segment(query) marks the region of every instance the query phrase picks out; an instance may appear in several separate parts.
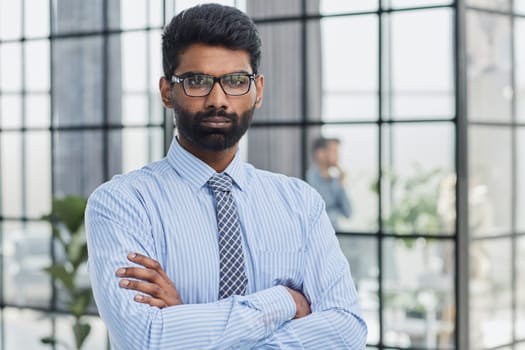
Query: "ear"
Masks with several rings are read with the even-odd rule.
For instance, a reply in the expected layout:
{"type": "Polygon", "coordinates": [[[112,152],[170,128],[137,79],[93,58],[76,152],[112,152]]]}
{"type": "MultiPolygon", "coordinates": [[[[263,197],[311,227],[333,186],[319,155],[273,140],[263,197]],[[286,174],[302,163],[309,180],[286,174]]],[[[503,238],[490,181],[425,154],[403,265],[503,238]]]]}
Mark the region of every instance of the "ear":
{"type": "Polygon", "coordinates": [[[255,107],[258,108],[262,105],[263,98],[264,82],[264,76],[261,74],[256,76],[255,80],[256,88],[256,98],[255,107]]]}
{"type": "Polygon", "coordinates": [[[161,77],[159,81],[159,88],[161,97],[164,105],[167,109],[171,109],[173,108],[173,104],[171,96],[171,85],[169,81],[164,77],[161,77]]]}

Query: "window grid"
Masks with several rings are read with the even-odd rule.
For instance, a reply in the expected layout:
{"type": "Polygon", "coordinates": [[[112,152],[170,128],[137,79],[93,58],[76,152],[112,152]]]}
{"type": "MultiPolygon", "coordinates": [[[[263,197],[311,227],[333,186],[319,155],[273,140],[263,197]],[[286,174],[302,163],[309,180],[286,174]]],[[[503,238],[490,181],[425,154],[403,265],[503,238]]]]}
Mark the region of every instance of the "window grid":
{"type": "MultiPolygon", "coordinates": [[[[380,5],[377,11],[353,13],[344,13],[329,15],[306,15],[306,1],[302,1],[302,14],[298,16],[255,18],[257,24],[280,23],[291,21],[299,21],[303,27],[303,34],[301,38],[303,55],[302,70],[304,82],[301,96],[302,102],[301,121],[257,122],[253,124],[253,128],[292,127],[301,128],[301,161],[304,175],[308,158],[307,149],[307,130],[326,125],[378,125],[378,180],[381,185],[383,161],[384,156],[381,145],[384,141],[382,129],[387,125],[410,124],[415,122],[422,123],[439,123],[452,121],[440,119],[418,120],[419,119],[399,120],[383,119],[383,65],[380,59],[378,66],[378,119],[374,121],[317,121],[307,119],[307,98],[308,72],[306,63],[308,39],[306,32],[306,23],[310,21],[319,21],[325,18],[354,16],[374,14],[378,16],[379,56],[382,56],[383,45],[382,40],[382,16],[396,12],[443,8],[454,8],[458,4],[396,9],[383,9],[380,5]]],[[[26,216],[26,193],[27,173],[25,166],[27,153],[25,140],[28,131],[49,131],[51,138],[51,169],[55,169],[55,152],[56,148],[54,135],[60,132],[98,130],[102,131],[104,136],[103,157],[104,178],[109,180],[109,130],[126,130],[134,128],[144,128],[148,130],[158,127],[169,129],[169,118],[164,110],[164,121],[160,124],[152,123],[152,107],[155,102],[149,93],[147,99],[149,116],[148,123],[143,125],[133,125],[113,124],[109,122],[108,92],[109,88],[107,81],[103,86],[102,92],[103,104],[103,125],[83,126],[56,126],[53,120],[54,111],[53,92],[53,79],[50,79],[50,91],[44,91],[51,99],[49,128],[26,127],[26,99],[28,94],[25,84],[25,71],[22,65],[22,88],[20,92],[9,92],[0,90],[0,97],[12,94],[21,96],[21,106],[22,128],[0,128],[0,138],[4,133],[15,132],[22,132],[22,155],[21,170],[23,175],[22,186],[22,215],[18,217],[8,217],[0,214],[0,224],[7,221],[32,222],[41,220],[26,216]]],[[[445,241],[453,241],[457,246],[458,240],[457,233],[450,235],[433,235],[416,233],[412,235],[393,234],[384,232],[382,220],[382,191],[379,185],[378,199],[378,231],[372,234],[364,232],[338,232],[339,236],[362,237],[374,237],[377,241],[378,266],[380,266],[378,278],[379,312],[380,330],[385,325],[382,318],[383,302],[382,269],[383,263],[383,242],[385,238],[426,238],[445,241]]],[[[50,41],[50,56],[55,42],[60,39],[99,36],[104,37],[103,66],[105,76],[109,68],[108,40],[109,36],[133,32],[147,32],[163,29],[158,27],[108,30],[107,11],[104,11],[104,30],[100,31],[77,32],[60,34],[52,33],[46,37],[0,40],[0,46],[10,43],[22,43],[22,61],[25,62],[25,43],[44,39],[50,41]]],[[[515,164],[517,155],[516,146],[516,129],[525,125],[517,121],[515,107],[516,101],[514,97],[512,107],[512,122],[507,124],[480,122],[469,122],[469,125],[482,125],[512,128],[512,155],[513,159],[512,176],[512,187],[515,188],[517,184],[515,164]]],[[[515,195],[512,199],[513,208],[511,232],[507,235],[492,238],[496,239],[510,236],[513,242],[512,261],[516,259],[515,243],[518,237],[523,237],[525,233],[517,233],[515,225],[516,209],[516,200],[515,195]]],[[[5,331],[4,312],[5,307],[24,309],[24,306],[4,304],[3,288],[0,288],[0,323],[5,331]]],[[[57,292],[53,285],[53,301],[50,308],[40,307],[31,307],[31,309],[44,312],[49,311],[60,313],[57,309],[56,298],[57,292]]],[[[525,16],[507,12],[482,9],[467,5],[467,10],[480,11],[507,15],[512,18],[525,16]]],[[[378,344],[370,344],[370,348],[385,349],[395,349],[384,344],[383,332],[380,331],[378,344]]],[[[516,269],[514,265],[512,273],[513,304],[516,304],[516,269]]],[[[53,1],[50,0],[50,28],[53,24],[53,1]]],[[[516,339],[513,327],[513,341],[509,346],[518,344],[520,340],[516,339]]],[[[25,21],[25,12],[22,4],[22,33],[25,21]]],[[[3,260],[0,264],[0,277],[3,281],[3,260]]],[[[51,184],[51,194],[55,194],[53,174],[51,184]]],[[[0,243],[5,239],[0,225],[0,243]]],[[[50,76],[53,77],[53,65],[50,59],[50,76]]],[[[458,114],[452,120],[458,128],[458,114]]],[[[149,35],[147,36],[147,48],[151,51],[149,35]]],[[[163,0],[163,14],[165,19],[166,3],[163,0]]],[[[153,63],[148,55],[146,61],[148,66],[153,63]]],[[[148,133],[149,143],[153,142],[151,133],[148,133]]],[[[513,322],[516,322],[516,313],[513,311],[513,322]]],[[[103,6],[108,7],[108,1],[104,0],[103,6]]],[[[150,147],[149,158],[154,157],[150,147]]],[[[169,137],[171,131],[167,130],[165,136],[169,137]]],[[[515,86],[514,71],[511,75],[515,86]]],[[[153,79],[147,71],[147,79],[153,79]]],[[[456,334],[456,345],[460,341],[456,334]]],[[[3,336],[0,343],[5,346],[3,336]]],[[[4,194],[0,186],[0,195],[4,194]]],[[[456,153],[464,151],[456,149],[456,153]]],[[[0,201],[0,210],[3,209],[0,201]]]]}

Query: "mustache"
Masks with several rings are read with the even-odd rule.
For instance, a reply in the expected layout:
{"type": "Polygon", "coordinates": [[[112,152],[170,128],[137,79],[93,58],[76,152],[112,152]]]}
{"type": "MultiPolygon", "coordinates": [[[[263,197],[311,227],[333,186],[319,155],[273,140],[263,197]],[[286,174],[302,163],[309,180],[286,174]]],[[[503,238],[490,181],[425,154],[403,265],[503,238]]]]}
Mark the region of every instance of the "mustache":
{"type": "Polygon", "coordinates": [[[204,112],[197,112],[194,117],[194,123],[199,123],[209,118],[217,116],[223,117],[228,119],[233,123],[237,121],[239,117],[236,113],[228,113],[223,109],[214,109],[204,112]]]}

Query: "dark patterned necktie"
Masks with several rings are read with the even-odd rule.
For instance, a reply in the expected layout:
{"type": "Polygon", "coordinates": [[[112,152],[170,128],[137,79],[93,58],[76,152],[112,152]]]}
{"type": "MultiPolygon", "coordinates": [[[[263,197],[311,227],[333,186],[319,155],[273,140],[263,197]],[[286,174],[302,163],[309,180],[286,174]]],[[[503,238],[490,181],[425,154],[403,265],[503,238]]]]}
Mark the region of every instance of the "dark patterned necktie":
{"type": "Polygon", "coordinates": [[[232,186],[232,180],[227,174],[215,174],[207,183],[213,191],[216,199],[216,212],[219,235],[220,278],[219,291],[219,299],[223,299],[233,295],[244,295],[247,283],[242,245],[242,241],[236,206],[231,192],[232,186]]]}

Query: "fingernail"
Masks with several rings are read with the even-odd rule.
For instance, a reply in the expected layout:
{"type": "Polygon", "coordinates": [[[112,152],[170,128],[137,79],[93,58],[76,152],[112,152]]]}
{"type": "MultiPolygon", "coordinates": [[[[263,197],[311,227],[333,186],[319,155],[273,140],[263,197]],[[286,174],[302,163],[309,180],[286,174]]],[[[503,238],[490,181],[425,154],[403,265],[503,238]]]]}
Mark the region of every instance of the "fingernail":
{"type": "Polygon", "coordinates": [[[132,259],[136,257],[138,255],[135,253],[129,253],[128,256],[129,259],[132,259]]]}
{"type": "Polygon", "coordinates": [[[143,296],[141,295],[136,295],[135,298],[136,301],[142,301],[143,300],[143,296]]]}
{"type": "Polygon", "coordinates": [[[124,287],[129,285],[130,281],[129,283],[129,280],[121,280],[120,283],[120,285],[124,287]]]}
{"type": "Polygon", "coordinates": [[[117,271],[117,275],[124,275],[126,271],[126,269],[124,268],[119,268],[117,271]]]}

